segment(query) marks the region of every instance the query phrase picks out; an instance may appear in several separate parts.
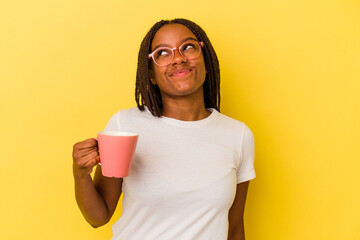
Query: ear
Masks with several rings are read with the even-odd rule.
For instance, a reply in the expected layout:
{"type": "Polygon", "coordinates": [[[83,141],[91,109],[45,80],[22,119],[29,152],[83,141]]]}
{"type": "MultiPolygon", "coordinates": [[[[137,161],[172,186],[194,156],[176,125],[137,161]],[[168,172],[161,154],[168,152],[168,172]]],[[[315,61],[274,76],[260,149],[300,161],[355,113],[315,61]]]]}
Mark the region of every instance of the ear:
{"type": "Polygon", "coordinates": [[[152,69],[147,70],[149,71],[148,76],[149,74],[150,81],[153,85],[157,85],[156,82],[154,75],[154,73],[152,69]]]}

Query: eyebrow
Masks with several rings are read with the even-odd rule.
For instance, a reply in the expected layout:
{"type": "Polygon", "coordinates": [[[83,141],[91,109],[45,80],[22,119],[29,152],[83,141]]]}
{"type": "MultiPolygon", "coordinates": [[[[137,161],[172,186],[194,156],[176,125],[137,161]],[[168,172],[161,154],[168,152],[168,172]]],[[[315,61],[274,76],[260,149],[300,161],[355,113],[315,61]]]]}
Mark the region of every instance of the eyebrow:
{"type": "MultiPolygon", "coordinates": [[[[189,40],[193,40],[198,41],[196,38],[192,37],[189,37],[182,39],[181,43],[182,42],[183,43],[189,40]]],[[[168,47],[168,45],[166,44],[160,44],[156,46],[155,47],[152,51],[154,51],[158,48],[163,47],[168,47]]]]}

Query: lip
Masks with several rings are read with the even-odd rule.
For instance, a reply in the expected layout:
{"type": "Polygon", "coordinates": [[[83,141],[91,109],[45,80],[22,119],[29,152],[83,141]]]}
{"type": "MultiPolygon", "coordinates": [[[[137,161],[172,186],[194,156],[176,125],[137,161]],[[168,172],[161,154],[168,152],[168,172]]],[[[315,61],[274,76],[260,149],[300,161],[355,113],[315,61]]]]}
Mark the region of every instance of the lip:
{"type": "Polygon", "coordinates": [[[171,72],[170,72],[169,76],[176,77],[183,77],[187,75],[192,72],[192,69],[190,68],[179,68],[181,69],[177,69],[171,72]]]}

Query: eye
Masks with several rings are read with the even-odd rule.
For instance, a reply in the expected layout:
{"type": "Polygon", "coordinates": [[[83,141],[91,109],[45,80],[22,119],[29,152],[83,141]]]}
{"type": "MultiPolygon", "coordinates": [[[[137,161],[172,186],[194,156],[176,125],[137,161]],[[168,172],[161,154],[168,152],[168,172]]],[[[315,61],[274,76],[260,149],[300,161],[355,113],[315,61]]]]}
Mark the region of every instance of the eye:
{"type": "Polygon", "coordinates": [[[183,46],[183,51],[194,49],[196,48],[194,43],[188,43],[183,46]]]}
{"type": "Polygon", "coordinates": [[[195,53],[194,54],[198,52],[199,50],[199,46],[197,42],[193,41],[191,41],[184,43],[185,44],[181,47],[181,51],[186,54],[191,54],[195,53]]]}
{"type": "Polygon", "coordinates": [[[161,57],[165,57],[170,55],[170,50],[168,49],[158,49],[160,50],[156,51],[155,56],[156,58],[161,57]]]}

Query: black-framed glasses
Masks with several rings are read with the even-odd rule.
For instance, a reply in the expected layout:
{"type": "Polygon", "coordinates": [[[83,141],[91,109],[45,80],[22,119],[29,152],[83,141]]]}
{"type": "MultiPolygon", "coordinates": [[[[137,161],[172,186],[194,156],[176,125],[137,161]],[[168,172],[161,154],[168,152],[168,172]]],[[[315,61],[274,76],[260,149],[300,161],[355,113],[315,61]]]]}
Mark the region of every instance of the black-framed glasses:
{"type": "Polygon", "coordinates": [[[151,57],[156,65],[161,66],[166,66],[171,64],[174,58],[175,54],[174,50],[178,49],[181,56],[185,58],[187,60],[191,60],[195,59],[199,57],[201,53],[201,49],[204,45],[203,43],[192,39],[185,42],[178,47],[173,48],[165,47],[161,47],[155,50],[151,53],[148,56],[150,60],[151,57]]]}

